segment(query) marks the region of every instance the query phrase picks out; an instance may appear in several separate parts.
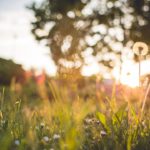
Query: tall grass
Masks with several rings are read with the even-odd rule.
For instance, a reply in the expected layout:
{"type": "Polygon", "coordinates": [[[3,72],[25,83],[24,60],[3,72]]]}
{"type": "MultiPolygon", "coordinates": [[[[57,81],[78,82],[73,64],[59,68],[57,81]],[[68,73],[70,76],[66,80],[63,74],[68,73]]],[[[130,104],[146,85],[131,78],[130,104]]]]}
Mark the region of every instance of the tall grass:
{"type": "Polygon", "coordinates": [[[50,83],[50,89],[53,94],[54,100],[50,102],[51,101],[46,100],[44,101],[40,100],[30,101],[30,97],[26,97],[29,99],[27,103],[21,100],[11,93],[10,95],[10,99],[6,99],[4,95],[10,94],[3,91],[2,92],[0,100],[0,145],[2,150],[71,150],[148,150],[150,146],[150,129],[149,110],[145,110],[144,112],[143,118],[139,121],[137,108],[131,103],[127,96],[126,101],[122,96],[122,104],[118,103],[117,97],[114,95],[110,98],[105,99],[105,101],[96,99],[89,98],[87,101],[77,96],[74,100],[70,100],[67,93],[67,89],[62,88],[53,83],[50,83]]]}

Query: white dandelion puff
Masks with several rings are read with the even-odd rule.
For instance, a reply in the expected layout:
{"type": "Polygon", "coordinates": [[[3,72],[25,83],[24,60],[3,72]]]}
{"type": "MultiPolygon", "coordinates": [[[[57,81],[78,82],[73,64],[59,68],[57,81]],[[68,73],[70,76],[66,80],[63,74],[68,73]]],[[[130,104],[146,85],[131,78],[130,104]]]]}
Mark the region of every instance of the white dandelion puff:
{"type": "Polygon", "coordinates": [[[60,138],[60,135],[58,134],[54,134],[53,139],[56,140],[60,138]]]}
{"type": "Polygon", "coordinates": [[[49,142],[49,137],[48,136],[44,136],[43,139],[45,142],[49,142]]]}
{"type": "Polygon", "coordinates": [[[143,56],[147,54],[148,52],[148,47],[146,43],[142,42],[136,42],[133,46],[133,52],[137,55],[142,55],[143,56]]]}
{"type": "Polygon", "coordinates": [[[103,136],[107,135],[107,134],[103,129],[101,132],[100,130],[100,135],[103,136]]]}

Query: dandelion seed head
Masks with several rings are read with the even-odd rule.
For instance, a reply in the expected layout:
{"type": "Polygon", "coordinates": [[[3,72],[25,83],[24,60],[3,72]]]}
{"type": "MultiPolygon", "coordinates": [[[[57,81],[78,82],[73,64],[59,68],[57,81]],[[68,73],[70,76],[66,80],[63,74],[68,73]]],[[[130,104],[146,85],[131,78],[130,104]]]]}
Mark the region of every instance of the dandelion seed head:
{"type": "Polygon", "coordinates": [[[87,118],[86,120],[85,118],[85,122],[88,124],[92,123],[92,119],[87,118]]]}
{"type": "Polygon", "coordinates": [[[44,136],[43,139],[46,143],[47,142],[49,141],[49,137],[48,136],[44,136]]]}
{"type": "Polygon", "coordinates": [[[133,52],[137,55],[142,55],[143,56],[147,54],[148,52],[148,47],[146,43],[142,42],[136,42],[133,46],[133,52]]]}
{"type": "Polygon", "coordinates": [[[103,129],[101,132],[100,130],[100,135],[103,136],[105,136],[107,134],[103,129]]]}
{"type": "Polygon", "coordinates": [[[60,135],[58,134],[54,134],[53,139],[56,140],[60,138],[60,135]]]}
{"type": "Polygon", "coordinates": [[[41,122],[43,123],[40,123],[40,127],[43,128],[45,127],[45,123],[41,122]]]}

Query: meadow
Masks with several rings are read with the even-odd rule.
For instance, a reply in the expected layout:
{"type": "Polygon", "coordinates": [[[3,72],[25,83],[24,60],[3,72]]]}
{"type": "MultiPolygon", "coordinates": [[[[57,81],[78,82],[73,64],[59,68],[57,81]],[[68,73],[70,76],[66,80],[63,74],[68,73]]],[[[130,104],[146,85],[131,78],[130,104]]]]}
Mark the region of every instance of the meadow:
{"type": "Polygon", "coordinates": [[[0,150],[150,150],[150,50],[150,0],[45,0],[0,0],[0,68],[0,150]]]}
{"type": "MultiPolygon", "coordinates": [[[[62,85],[63,86],[58,85],[58,82],[51,81],[47,81],[47,85],[44,90],[37,90],[37,85],[30,82],[24,89],[23,93],[16,92],[14,83],[9,87],[1,87],[0,102],[0,149],[5,150],[149,150],[150,144],[150,123],[149,116],[150,118],[149,107],[149,97],[147,96],[147,100],[143,110],[141,108],[140,95],[144,100],[145,90],[143,95],[138,90],[142,89],[128,89],[128,91],[119,90],[120,95],[116,94],[115,86],[112,87],[112,92],[109,94],[100,90],[98,91],[89,82],[83,87],[79,89],[75,83],[69,83],[70,87],[62,85]],[[49,97],[44,97],[42,93],[47,91],[51,93],[49,97]],[[89,95],[84,95],[85,93],[84,88],[89,95]],[[132,94],[131,90],[135,90],[132,94]]],[[[92,83],[94,83],[94,79],[92,79],[92,83]]]]}

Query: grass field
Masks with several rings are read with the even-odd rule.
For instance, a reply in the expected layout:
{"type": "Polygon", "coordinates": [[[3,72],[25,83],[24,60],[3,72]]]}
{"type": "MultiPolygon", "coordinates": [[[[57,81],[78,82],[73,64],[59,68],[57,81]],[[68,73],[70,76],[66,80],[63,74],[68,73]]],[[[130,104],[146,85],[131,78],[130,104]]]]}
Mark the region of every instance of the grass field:
{"type": "Polygon", "coordinates": [[[50,83],[49,88],[53,95],[53,100],[44,100],[40,98],[20,95],[19,96],[14,92],[5,88],[1,88],[0,107],[0,149],[3,150],[150,150],[150,115],[148,104],[141,112],[141,106],[138,99],[131,101],[132,97],[126,94],[119,98],[115,94],[110,97],[103,95],[104,98],[89,97],[86,101],[83,97],[77,96],[72,99],[67,95],[67,89],[61,88],[54,84],[50,83]]]}

